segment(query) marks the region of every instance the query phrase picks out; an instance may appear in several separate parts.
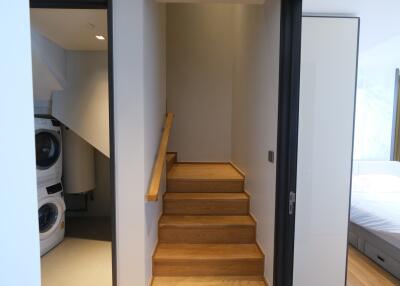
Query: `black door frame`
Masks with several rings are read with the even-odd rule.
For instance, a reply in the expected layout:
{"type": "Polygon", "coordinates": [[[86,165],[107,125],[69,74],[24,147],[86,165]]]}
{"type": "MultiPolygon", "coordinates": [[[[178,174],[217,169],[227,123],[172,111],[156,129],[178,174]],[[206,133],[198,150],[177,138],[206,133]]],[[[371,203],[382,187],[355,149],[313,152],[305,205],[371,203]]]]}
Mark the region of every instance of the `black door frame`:
{"type": "Polygon", "coordinates": [[[108,7],[108,1],[106,0],[30,0],[30,8],[43,8],[66,9],[107,9],[108,7]]]}
{"type": "Polygon", "coordinates": [[[30,8],[42,8],[65,9],[107,9],[107,22],[108,44],[108,73],[109,95],[109,110],[110,162],[110,177],[111,203],[112,235],[112,285],[117,286],[117,279],[116,238],[116,214],[115,191],[115,155],[114,122],[114,90],[113,67],[113,25],[112,0],[30,0],[30,8]]]}
{"type": "Polygon", "coordinates": [[[294,236],[295,234],[295,202],[297,175],[298,128],[299,114],[300,75],[301,45],[302,9],[302,0],[281,0],[280,62],[279,89],[278,118],[277,164],[276,179],[276,198],[275,221],[274,274],[274,286],[293,286],[293,280],[294,236]],[[290,200],[294,200],[293,201],[290,207],[290,200]]]}

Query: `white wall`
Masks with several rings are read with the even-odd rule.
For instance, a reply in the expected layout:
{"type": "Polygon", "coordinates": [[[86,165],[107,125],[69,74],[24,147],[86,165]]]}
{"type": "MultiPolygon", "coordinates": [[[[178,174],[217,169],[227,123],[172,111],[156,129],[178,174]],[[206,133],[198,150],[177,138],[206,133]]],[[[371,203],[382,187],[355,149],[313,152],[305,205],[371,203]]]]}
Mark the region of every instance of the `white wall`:
{"type": "Polygon", "coordinates": [[[67,51],[67,83],[64,91],[57,92],[53,93],[52,104],[52,115],[65,125],[106,156],[109,157],[109,131],[108,78],[108,60],[107,52],[79,52],[67,51]]]}
{"type": "Polygon", "coordinates": [[[270,286],[273,281],[275,200],[275,187],[276,165],[267,161],[268,150],[276,151],[277,137],[278,97],[279,73],[280,11],[280,0],[273,0],[262,6],[237,6],[234,11],[235,31],[235,42],[233,94],[232,129],[232,161],[246,173],[246,190],[251,194],[251,211],[257,220],[257,239],[266,256],[265,274],[270,286]]]}
{"type": "Polygon", "coordinates": [[[83,51],[68,51],[62,48],[36,31],[32,31],[32,45],[34,98],[35,114],[51,114],[109,158],[109,134],[108,91],[108,73],[107,52],[83,51]]]}
{"type": "Polygon", "coordinates": [[[299,123],[297,189],[294,254],[294,286],[318,285],[331,286],[345,285],[347,249],[347,241],[351,179],[354,109],[355,95],[358,34],[358,19],[340,18],[307,18],[303,18],[299,123]]]}
{"type": "Polygon", "coordinates": [[[51,114],[51,96],[53,91],[62,90],[62,87],[48,67],[40,58],[37,54],[33,48],[32,51],[32,57],[33,77],[34,99],[35,110],[35,114],[51,114]]]}
{"type": "Polygon", "coordinates": [[[118,286],[139,285],[148,285],[151,271],[151,262],[150,258],[156,241],[156,227],[161,205],[145,203],[145,195],[149,181],[150,166],[156,155],[155,151],[158,144],[165,113],[164,95],[159,93],[165,83],[163,79],[164,71],[162,65],[164,52],[162,46],[158,44],[163,42],[163,32],[149,33],[149,31],[157,31],[163,27],[162,19],[157,19],[156,15],[163,12],[163,6],[152,1],[143,0],[139,1],[117,0],[113,2],[114,68],[114,89],[115,103],[114,107],[115,125],[116,210],[118,281],[118,286]]]}
{"type": "MultiPolygon", "coordinates": [[[[31,44],[32,48],[32,54],[36,57],[47,66],[49,70],[54,76],[54,77],[62,87],[66,87],[67,74],[66,51],[62,48],[45,37],[41,35],[38,31],[32,30],[31,34],[32,40],[31,44]]],[[[42,99],[50,99],[48,94],[34,94],[42,99]]],[[[35,68],[35,66],[32,67],[35,68]]]]}
{"type": "Polygon", "coordinates": [[[0,224],[2,231],[0,238],[0,285],[18,286],[23,285],[40,286],[40,254],[37,207],[36,173],[35,160],[33,106],[32,69],[29,14],[29,1],[24,1],[0,1],[0,10],[5,12],[0,19],[0,33],[7,44],[0,45],[0,81],[2,89],[0,109],[0,127],[3,134],[0,141],[0,200],[2,204],[0,211],[0,224]],[[18,106],[18,113],[14,108],[18,106]]]}
{"type": "MultiPolygon", "coordinates": [[[[107,52],[79,52],[67,51],[40,34],[36,31],[32,31],[32,54],[34,97],[35,114],[52,114],[52,94],[55,93],[55,102],[56,106],[54,115],[64,123],[75,127],[86,139],[90,139],[94,146],[108,153],[108,77],[107,52]],[[57,96],[71,96],[72,98],[58,98],[57,96]],[[74,116],[69,116],[72,109],[74,116]]],[[[89,172],[95,173],[95,187],[94,201],[88,201],[88,212],[83,215],[91,216],[109,216],[111,209],[111,195],[109,185],[109,158],[95,150],[92,170],[89,172]]],[[[81,206],[81,200],[68,200],[69,207],[74,208],[81,206]]],[[[65,158],[64,163],[70,162],[72,158],[65,158]]],[[[72,181],[72,188],[76,189],[76,183],[72,181]]],[[[68,188],[68,182],[64,181],[65,187],[68,188]]],[[[88,186],[94,183],[85,182],[88,186]]],[[[79,137],[74,140],[84,140],[79,137]]],[[[68,151],[66,145],[63,151],[68,151]]],[[[86,180],[91,176],[86,174],[86,180]]],[[[87,187],[86,191],[94,188],[87,187]]],[[[73,174],[74,179],[78,178],[73,174]]]]}
{"type": "Polygon", "coordinates": [[[114,121],[115,143],[116,229],[117,282],[119,286],[145,285],[145,251],[144,247],[146,235],[142,235],[144,228],[144,191],[145,187],[144,170],[144,119],[143,76],[142,72],[143,62],[143,48],[142,44],[143,32],[143,1],[117,0],[113,2],[113,51],[114,83],[114,121]]]}
{"type": "MultiPolygon", "coordinates": [[[[158,149],[164,125],[166,112],[166,9],[166,4],[158,4],[154,1],[144,1],[144,39],[143,43],[144,47],[144,141],[144,151],[145,193],[147,191],[154,163],[158,149]]],[[[145,247],[146,285],[148,285],[152,276],[152,257],[158,238],[158,218],[160,217],[162,209],[162,194],[159,194],[159,202],[146,202],[145,209],[145,247]]],[[[165,183],[161,187],[161,192],[165,191],[165,183]]]]}
{"type": "Polygon", "coordinates": [[[172,4],[167,7],[167,103],[168,111],[173,112],[175,116],[170,142],[169,150],[178,152],[180,161],[230,161],[232,88],[232,53],[233,49],[232,26],[232,5],[214,4],[172,4]]]}
{"type": "Polygon", "coordinates": [[[361,18],[360,35],[360,49],[356,111],[354,158],[358,160],[389,160],[391,153],[394,93],[395,81],[395,70],[400,67],[400,56],[398,52],[400,48],[400,31],[396,24],[400,7],[400,2],[396,0],[386,0],[382,6],[380,2],[372,0],[354,0],[350,1],[342,0],[329,1],[323,0],[303,0],[303,9],[304,13],[339,15],[353,15],[361,18]]]}
{"type": "Polygon", "coordinates": [[[62,90],[66,84],[67,78],[66,50],[65,50],[49,40],[33,29],[31,32],[32,43],[31,41],[32,51],[33,88],[34,96],[34,100],[35,114],[51,114],[51,100],[52,92],[62,90]]]}

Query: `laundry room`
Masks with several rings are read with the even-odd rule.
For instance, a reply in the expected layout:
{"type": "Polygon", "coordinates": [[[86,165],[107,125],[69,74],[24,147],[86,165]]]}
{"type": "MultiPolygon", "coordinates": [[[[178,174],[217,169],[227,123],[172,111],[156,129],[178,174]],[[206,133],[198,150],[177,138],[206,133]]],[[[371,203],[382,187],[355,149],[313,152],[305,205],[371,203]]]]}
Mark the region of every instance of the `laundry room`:
{"type": "Polygon", "coordinates": [[[112,275],[112,221],[113,199],[110,183],[109,103],[107,9],[54,9],[32,8],[30,12],[31,20],[32,58],[34,101],[36,154],[36,164],[38,199],[38,214],[40,238],[42,285],[111,285],[112,275]]]}

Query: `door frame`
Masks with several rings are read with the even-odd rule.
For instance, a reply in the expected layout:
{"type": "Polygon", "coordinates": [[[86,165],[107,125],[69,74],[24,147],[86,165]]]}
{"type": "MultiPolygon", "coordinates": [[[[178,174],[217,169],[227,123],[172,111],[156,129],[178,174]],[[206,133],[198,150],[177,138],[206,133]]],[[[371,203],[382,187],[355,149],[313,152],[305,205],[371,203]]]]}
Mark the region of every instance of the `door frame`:
{"type": "MultiPolygon", "coordinates": [[[[274,265],[274,285],[289,286],[293,285],[293,265],[295,221],[295,208],[293,213],[289,214],[289,200],[291,192],[296,193],[297,163],[298,124],[300,81],[301,29],[302,17],[302,0],[281,0],[280,61],[279,86],[277,153],[275,226],[274,265]]],[[[117,285],[116,233],[115,194],[115,153],[114,130],[114,108],[113,69],[112,0],[30,0],[30,8],[78,9],[107,9],[108,31],[108,61],[109,95],[110,145],[110,185],[112,196],[112,266],[113,286],[117,285]]]]}
{"type": "Polygon", "coordinates": [[[301,48],[302,10],[302,0],[281,0],[280,64],[279,84],[278,123],[276,187],[275,220],[274,271],[273,285],[280,286],[293,286],[293,268],[295,225],[295,199],[296,193],[297,171],[298,134],[299,112],[300,76],[301,48]],[[293,199],[291,212],[289,206],[291,198],[293,199]]]}
{"type": "Polygon", "coordinates": [[[108,53],[108,79],[109,101],[109,114],[110,158],[110,180],[111,202],[111,213],[112,235],[112,285],[117,286],[117,259],[116,255],[117,251],[116,246],[116,202],[115,195],[116,191],[115,182],[115,158],[114,113],[114,87],[113,64],[113,19],[112,0],[30,0],[30,8],[66,9],[107,9],[107,15],[108,53]]]}
{"type": "Polygon", "coordinates": [[[30,8],[47,8],[52,9],[50,8],[57,9],[107,9],[109,5],[109,1],[105,0],[30,0],[30,8]]]}

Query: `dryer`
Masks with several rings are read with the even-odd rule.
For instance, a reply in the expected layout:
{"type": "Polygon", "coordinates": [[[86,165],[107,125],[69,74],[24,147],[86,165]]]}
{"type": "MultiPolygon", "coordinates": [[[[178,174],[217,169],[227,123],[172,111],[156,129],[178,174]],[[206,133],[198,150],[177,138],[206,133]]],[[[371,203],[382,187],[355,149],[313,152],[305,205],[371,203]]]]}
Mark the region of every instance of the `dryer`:
{"type": "Polygon", "coordinates": [[[56,183],[58,184],[47,186],[38,186],[38,217],[39,223],[40,245],[40,250],[41,256],[45,254],[63,241],[65,234],[65,212],[66,208],[63,196],[61,183],[56,183]]]}
{"type": "Polygon", "coordinates": [[[62,171],[62,145],[61,126],[57,120],[50,118],[43,118],[35,117],[35,135],[36,159],[37,181],[38,185],[53,184],[61,181],[62,171]]]}

